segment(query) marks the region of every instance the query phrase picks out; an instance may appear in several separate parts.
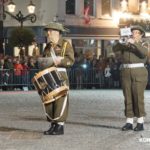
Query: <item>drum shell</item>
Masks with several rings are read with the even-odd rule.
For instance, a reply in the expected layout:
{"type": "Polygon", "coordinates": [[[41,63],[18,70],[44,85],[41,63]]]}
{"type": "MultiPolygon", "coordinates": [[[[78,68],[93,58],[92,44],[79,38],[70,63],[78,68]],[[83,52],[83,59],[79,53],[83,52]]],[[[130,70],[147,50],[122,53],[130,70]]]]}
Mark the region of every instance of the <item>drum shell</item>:
{"type": "Polygon", "coordinates": [[[56,67],[51,67],[46,69],[45,69],[36,74],[32,79],[32,82],[41,98],[41,99],[44,104],[48,104],[54,101],[59,99],[61,97],[66,95],[69,88],[64,82],[62,77],[60,73],[58,72],[56,67]]]}

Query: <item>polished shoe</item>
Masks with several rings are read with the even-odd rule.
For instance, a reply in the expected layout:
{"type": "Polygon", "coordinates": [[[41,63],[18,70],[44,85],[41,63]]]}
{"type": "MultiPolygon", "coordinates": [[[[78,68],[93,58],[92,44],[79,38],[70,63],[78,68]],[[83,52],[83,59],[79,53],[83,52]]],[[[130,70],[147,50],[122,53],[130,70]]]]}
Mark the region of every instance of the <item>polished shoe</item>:
{"type": "Polygon", "coordinates": [[[133,129],[133,125],[129,123],[127,123],[122,127],[122,131],[134,130],[133,129]]]}
{"type": "Polygon", "coordinates": [[[137,123],[137,125],[134,129],[134,131],[140,131],[144,130],[144,126],[143,123],[137,123]]]}
{"type": "Polygon", "coordinates": [[[63,135],[64,133],[64,126],[62,125],[56,124],[53,131],[52,130],[51,135],[63,135]]]}
{"type": "Polygon", "coordinates": [[[44,131],[44,135],[51,135],[54,129],[56,124],[54,123],[52,123],[50,128],[46,131],[44,131]]]}

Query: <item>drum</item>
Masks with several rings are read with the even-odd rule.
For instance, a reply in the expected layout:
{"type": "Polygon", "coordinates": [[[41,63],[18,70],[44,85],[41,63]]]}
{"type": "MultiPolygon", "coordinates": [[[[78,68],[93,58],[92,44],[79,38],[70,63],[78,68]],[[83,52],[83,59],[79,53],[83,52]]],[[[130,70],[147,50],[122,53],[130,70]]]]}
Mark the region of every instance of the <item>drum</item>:
{"type": "Polygon", "coordinates": [[[32,78],[32,82],[34,86],[38,92],[40,96],[42,101],[44,104],[48,104],[66,95],[68,90],[69,90],[69,88],[68,86],[64,84],[64,82],[61,77],[60,73],[58,72],[56,67],[51,67],[46,69],[42,71],[41,71],[38,73],[32,78]]]}

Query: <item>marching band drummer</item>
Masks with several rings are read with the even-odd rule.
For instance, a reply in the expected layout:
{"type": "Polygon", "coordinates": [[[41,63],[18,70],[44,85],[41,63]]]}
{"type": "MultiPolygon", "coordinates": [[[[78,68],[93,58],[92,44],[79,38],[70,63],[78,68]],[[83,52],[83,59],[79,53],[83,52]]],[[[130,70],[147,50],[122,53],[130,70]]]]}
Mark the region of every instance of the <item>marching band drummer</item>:
{"type": "MultiPolygon", "coordinates": [[[[66,68],[68,68],[72,66],[74,62],[74,53],[72,45],[69,42],[63,38],[62,37],[62,33],[68,31],[62,24],[55,22],[50,22],[49,24],[44,27],[46,28],[44,28],[47,34],[47,43],[43,53],[43,57],[52,57],[53,59],[53,65],[50,67],[54,66],[57,67],[58,71],[59,71],[63,78],[62,80],[63,80],[69,88],[69,82],[66,70],[66,68]],[[54,54],[50,51],[53,50],[54,54]],[[56,56],[51,56],[54,55],[56,56]]],[[[51,122],[50,123],[50,128],[46,131],[44,131],[44,135],[60,135],[64,134],[64,124],[67,118],[68,112],[69,102],[69,98],[68,93],[66,96],[62,97],[55,101],[45,105],[45,111],[47,115],[47,121],[51,122]],[[51,117],[52,115],[52,119],[51,117]]]]}
{"type": "Polygon", "coordinates": [[[113,49],[115,53],[120,52],[122,59],[121,78],[122,87],[125,100],[124,99],[125,111],[124,111],[126,118],[126,122],[124,126],[122,127],[122,131],[124,131],[133,130],[133,126],[134,118],[135,116],[137,120],[137,123],[135,127],[134,127],[134,131],[140,131],[144,130],[144,118],[146,114],[145,112],[144,99],[144,91],[146,87],[148,78],[148,73],[146,67],[145,69],[145,64],[147,60],[148,52],[148,44],[145,42],[143,42],[143,37],[145,36],[145,32],[143,28],[141,26],[135,25],[136,26],[131,26],[131,29],[132,37],[128,39],[127,40],[125,44],[119,43],[114,44],[113,49]]]}

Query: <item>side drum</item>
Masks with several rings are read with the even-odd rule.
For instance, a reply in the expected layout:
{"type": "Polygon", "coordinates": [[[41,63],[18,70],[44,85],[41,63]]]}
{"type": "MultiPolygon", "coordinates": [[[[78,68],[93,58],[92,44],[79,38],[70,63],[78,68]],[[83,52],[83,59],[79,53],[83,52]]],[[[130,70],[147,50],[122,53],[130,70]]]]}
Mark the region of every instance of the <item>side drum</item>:
{"type": "Polygon", "coordinates": [[[48,104],[66,95],[68,90],[69,90],[69,88],[68,86],[64,84],[64,82],[61,77],[60,73],[58,72],[56,67],[51,67],[46,69],[42,71],[41,71],[38,73],[32,78],[32,82],[40,96],[42,101],[44,104],[48,104]]]}

